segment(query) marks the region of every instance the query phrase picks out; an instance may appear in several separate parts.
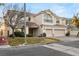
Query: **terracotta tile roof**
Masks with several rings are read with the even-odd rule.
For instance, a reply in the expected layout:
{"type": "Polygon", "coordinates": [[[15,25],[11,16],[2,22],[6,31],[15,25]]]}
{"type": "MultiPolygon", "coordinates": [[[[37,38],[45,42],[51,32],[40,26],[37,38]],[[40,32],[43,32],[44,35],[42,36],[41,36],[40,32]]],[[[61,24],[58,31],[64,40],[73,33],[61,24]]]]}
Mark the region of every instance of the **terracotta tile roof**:
{"type": "MultiPolygon", "coordinates": [[[[30,28],[38,28],[39,27],[36,23],[32,22],[26,22],[26,27],[27,26],[30,28]]],[[[24,23],[19,23],[16,28],[24,28],[25,23],[24,25],[24,23]]]]}
{"type": "Polygon", "coordinates": [[[56,25],[52,25],[54,26],[63,27],[67,27],[64,25],[58,24],[54,24],[56,25]]]}
{"type": "MultiPolygon", "coordinates": [[[[34,16],[34,17],[39,15],[43,13],[49,12],[58,19],[62,18],[61,19],[63,20],[67,18],[63,17],[60,17],[58,16],[49,9],[41,11],[39,13],[35,14],[36,13],[26,12],[26,16],[34,16]]],[[[12,14],[13,13],[14,15],[15,12],[19,12],[23,14],[25,13],[22,11],[9,10],[8,9],[7,14],[12,14]]]]}
{"type": "Polygon", "coordinates": [[[31,28],[38,28],[38,25],[36,23],[32,22],[26,22],[26,25],[31,28]]]}
{"type": "Polygon", "coordinates": [[[40,13],[45,13],[50,12],[56,19],[60,19],[65,20],[67,18],[63,17],[60,17],[58,16],[49,9],[41,11],[36,15],[42,14],[40,13]]]}

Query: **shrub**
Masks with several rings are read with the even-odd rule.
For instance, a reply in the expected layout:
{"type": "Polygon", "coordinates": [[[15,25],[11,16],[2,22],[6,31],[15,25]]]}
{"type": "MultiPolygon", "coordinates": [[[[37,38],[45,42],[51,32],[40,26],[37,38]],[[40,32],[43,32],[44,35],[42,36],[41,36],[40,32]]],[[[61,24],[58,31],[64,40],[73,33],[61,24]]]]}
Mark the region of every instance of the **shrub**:
{"type": "Polygon", "coordinates": [[[38,36],[39,37],[46,37],[46,33],[43,33],[38,36]]]}
{"type": "Polygon", "coordinates": [[[24,37],[24,32],[15,32],[15,36],[18,37],[24,37]]]}
{"type": "Polygon", "coordinates": [[[68,32],[64,35],[66,36],[70,36],[70,32],[68,32]]]}
{"type": "Polygon", "coordinates": [[[46,37],[46,33],[43,33],[42,36],[45,37],[46,37]]]}
{"type": "MultiPolygon", "coordinates": [[[[18,37],[24,37],[24,32],[14,32],[15,36],[18,37]]],[[[12,37],[14,35],[12,34],[8,37],[12,37]]]]}

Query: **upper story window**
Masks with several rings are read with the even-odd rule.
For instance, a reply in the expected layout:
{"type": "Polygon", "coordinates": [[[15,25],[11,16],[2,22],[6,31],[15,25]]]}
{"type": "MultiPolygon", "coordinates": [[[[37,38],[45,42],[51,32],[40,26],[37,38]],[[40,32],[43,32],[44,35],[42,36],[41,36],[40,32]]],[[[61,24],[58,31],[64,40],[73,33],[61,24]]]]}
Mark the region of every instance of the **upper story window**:
{"type": "Polygon", "coordinates": [[[53,17],[48,14],[44,14],[44,20],[45,22],[52,23],[53,22],[52,18],[53,17]]]}

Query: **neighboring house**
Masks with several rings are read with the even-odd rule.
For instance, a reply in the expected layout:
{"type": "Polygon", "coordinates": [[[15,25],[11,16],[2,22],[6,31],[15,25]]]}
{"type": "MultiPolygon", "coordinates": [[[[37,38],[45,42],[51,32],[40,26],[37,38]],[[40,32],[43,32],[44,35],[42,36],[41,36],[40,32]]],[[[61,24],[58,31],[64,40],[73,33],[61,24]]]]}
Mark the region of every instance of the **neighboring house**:
{"type": "MultiPolygon", "coordinates": [[[[26,30],[26,34],[32,34],[34,36],[38,36],[43,33],[47,33],[46,34],[47,37],[60,36],[64,36],[66,32],[66,18],[62,17],[60,17],[55,14],[50,10],[48,9],[49,10],[45,10],[40,12],[36,14],[30,13],[29,12],[25,14],[30,17],[26,17],[26,27],[27,25],[26,30]]],[[[24,22],[25,24],[24,18],[21,18],[19,21],[18,26],[15,28],[20,31],[24,31],[24,22]]],[[[12,31],[11,30],[9,26],[8,28],[9,33],[10,35],[12,31]]],[[[10,11],[11,11],[11,10],[10,9],[10,11]]]]}
{"type": "Polygon", "coordinates": [[[7,28],[4,22],[1,21],[0,24],[0,36],[7,36],[7,28]]]}

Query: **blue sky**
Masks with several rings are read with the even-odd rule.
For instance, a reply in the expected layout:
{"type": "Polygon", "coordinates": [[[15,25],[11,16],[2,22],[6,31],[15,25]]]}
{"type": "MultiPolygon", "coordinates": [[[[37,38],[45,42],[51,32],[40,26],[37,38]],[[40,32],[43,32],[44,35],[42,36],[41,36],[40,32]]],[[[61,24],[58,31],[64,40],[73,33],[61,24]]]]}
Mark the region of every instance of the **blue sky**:
{"type": "Polygon", "coordinates": [[[79,4],[73,3],[74,4],[69,3],[71,4],[65,3],[58,3],[60,4],[56,3],[46,3],[48,4],[43,3],[39,4],[38,3],[36,4],[27,4],[28,9],[29,9],[33,12],[38,12],[42,10],[49,9],[54,13],[58,15],[58,16],[70,18],[74,16],[73,15],[79,12],[79,4]]]}
{"type": "MultiPolygon", "coordinates": [[[[79,11],[79,4],[77,3],[27,3],[26,5],[26,9],[29,10],[31,11],[29,12],[37,13],[41,11],[41,10],[50,9],[51,11],[59,16],[68,18],[72,18],[74,14],[78,13],[79,11]]],[[[2,5],[0,8],[0,17],[1,15],[1,11],[2,11],[4,7],[2,5]]],[[[20,6],[20,8],[24,5],[20,3],[21,4],[16,4],[20,6]]],[[[11,4],[7,4],[4,6],[11,6],[11,4]]]]}

